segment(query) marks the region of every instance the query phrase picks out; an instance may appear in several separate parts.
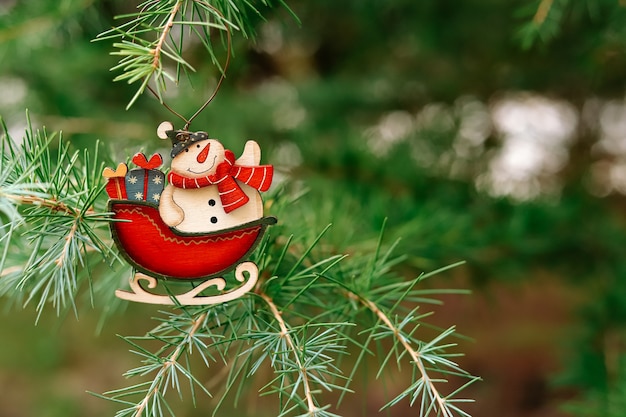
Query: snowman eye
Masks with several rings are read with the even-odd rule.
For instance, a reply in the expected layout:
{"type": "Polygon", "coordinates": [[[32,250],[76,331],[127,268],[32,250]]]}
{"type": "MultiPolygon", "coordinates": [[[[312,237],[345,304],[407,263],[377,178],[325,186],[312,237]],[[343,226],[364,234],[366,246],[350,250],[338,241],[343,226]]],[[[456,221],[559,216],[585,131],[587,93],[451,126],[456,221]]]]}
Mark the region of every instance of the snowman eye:
{"type": "Polygon", "coordinates": [[[195,147],[200,148],[200,144],[196,144],[198,145],[195,147]]]}
{"type": "Polygon", "coordinates": [[[186,150],[185,148],[185,152],[189,152],[189,151],[188,147],[186,150]]]}

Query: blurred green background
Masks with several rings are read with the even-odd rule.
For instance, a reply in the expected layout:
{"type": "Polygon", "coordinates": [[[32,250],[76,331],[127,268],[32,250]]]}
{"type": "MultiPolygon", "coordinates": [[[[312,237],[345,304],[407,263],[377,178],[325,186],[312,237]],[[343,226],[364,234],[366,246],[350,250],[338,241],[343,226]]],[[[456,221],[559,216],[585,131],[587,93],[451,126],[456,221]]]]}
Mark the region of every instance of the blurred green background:
{"type": "MultiPolygon", "coordinates": [[[[397,252],[408,257],[401,267],[409,278],[462,259],[467,264],[437,277],[430,285],[472,289],[472,296],[448,296],[433,321],[445,327],[457,323],[459,331],[475,340],[461,342],[463,368],[485,379],[465,392],[477,401],[466,409],[478,417],[626,416],[626,104],[624,100],[626,65],[626,9],[622,2],[603,0],[506,1],[490,0],[397,0],[381,2],[361,0],[290,0],[301,26],[283,8],[267,12],[267,21],[258,20],[256,44],[235,34],[233,62],[218,96],[192,126],[220,139],[237,154],[247,138],[260,142],[264,160],[307,191],[291,217],[305,221],[313,234],[333,222],[327,242],[348,253],[354,243],[373,237],[388,217],[387,240],[402,237],[397,252]],[[538,8],[552,6],[541,27],[536,26],[538,8]]],[[[116,62],[110,43],[90,41],[113,24],[113,16],[134,10],[135,2],[79,0],[31,1],[0,1],[0,113],[16,139],[22,136],[27,108],[35,125],[59,131],[78,147],[92,148],[98,139],[105,143],[112,161],[120,162],[140,149],[167,152],[154,133],[161,120],[175,119],[147,94],[128,111],[123,110],[134,93],[133,86],[115,83],[110,69],[116,62]]],[[[87,394],[122,386],[122,373],[136,361],[116,334],[141,334],[150,328],[156,308],[135,305],[112,315],[97,335],[100,313],[107,308],[96,302],[96,310],[81,312],[79,318],[58,319],[50,308],[36,327],[33,309],[8,309],[0,318],[0,417],[112,416],[116,407],[87,394]]],[[[189,49],[189,59],[198,72],[190,78],[193,85],[169,86],[167,102],[181,113],[192,114],[213,89],[218,75],[201,49],[189,49]]],[[[385,401],[380,385],[372,384],[366,394],[355,396],[338,411],[347,415],[375,415],[385,401]]],[[[260,415],[254,394],[233,413],[260,415]]],[[[206,410],[183,404],[190,416],[207,415],[206,410]]],[[[389,415],[410,415],[401,405],[389,415]]]]}

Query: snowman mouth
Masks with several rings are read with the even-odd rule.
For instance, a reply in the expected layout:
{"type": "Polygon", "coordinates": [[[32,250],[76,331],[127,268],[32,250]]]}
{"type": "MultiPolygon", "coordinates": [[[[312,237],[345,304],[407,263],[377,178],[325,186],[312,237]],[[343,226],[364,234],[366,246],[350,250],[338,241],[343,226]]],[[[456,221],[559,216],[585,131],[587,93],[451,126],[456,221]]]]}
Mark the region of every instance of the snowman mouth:
{"type": "Polygon", "coordinates": [[[211,165],[208,169],[201,171],[194,171],[190,168],[187,169],[188,172],[198,175],[199,174],[203,174],[207,172],[212,170],[214,168],[217,157],[217,155],[215,155],[213,159],[213,161],[211,165]]]}

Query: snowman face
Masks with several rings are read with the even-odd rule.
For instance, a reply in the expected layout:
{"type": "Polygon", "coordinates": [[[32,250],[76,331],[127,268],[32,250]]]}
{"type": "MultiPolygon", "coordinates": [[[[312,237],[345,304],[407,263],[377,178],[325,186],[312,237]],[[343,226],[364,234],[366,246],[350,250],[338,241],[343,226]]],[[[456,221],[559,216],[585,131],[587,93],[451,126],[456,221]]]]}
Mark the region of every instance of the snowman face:
{"type": "Polygon", "coordinates": [[[225,160],[225,151],[223,145],[215,139],[208,139],[202,141],[196,142],[192,144],[172,159],[171,166],[171,171],[190,178],[199,178],[214,174],[218,165],[225,160]]]}

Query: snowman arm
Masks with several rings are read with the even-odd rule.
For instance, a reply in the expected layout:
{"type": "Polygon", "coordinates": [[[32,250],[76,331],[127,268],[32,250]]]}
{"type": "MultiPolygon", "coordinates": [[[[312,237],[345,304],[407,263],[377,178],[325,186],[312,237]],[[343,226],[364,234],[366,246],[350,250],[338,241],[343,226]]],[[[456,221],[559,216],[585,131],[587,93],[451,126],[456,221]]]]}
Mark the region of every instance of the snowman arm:
{"type": "Polygon", "coordinates": [[[241,155],[235,162],[236,165],[245,166],[255,166],[260,164],[261,154],[260,148],[256,141],[248,140],[245,145],[244,149],[241,155]]]}
{"type": "Polygon", "coordinates": [[[159,207],[159,212],[162,219],[164,223],[170,227],[174,227],[180,224],[184,219],[184,212],[181,207],[177,205],[173,198],[174,185],[167,185],[161,195],[159,207]]]}

